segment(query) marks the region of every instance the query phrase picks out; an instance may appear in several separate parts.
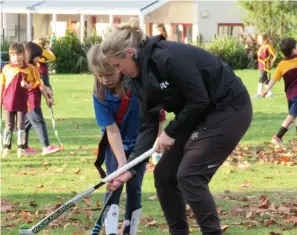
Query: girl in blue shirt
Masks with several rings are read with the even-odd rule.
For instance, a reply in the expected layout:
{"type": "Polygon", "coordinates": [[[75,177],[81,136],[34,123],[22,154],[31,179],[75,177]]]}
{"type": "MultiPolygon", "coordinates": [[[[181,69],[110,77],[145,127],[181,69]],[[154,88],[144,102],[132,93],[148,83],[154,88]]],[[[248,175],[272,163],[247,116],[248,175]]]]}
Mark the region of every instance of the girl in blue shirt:
{"type": "MultiPolygon", "coordinates": [[[[105,61],[98,61],[99,57],[97,56],[100,50],[100,45],[94,45],[88,53],[88,57],[89,67],[95,76],[93,98],[95,113],[97,123],[102,129],[103,136],[99,145],[97,160],[95,164],[103,178],[105,176],[101,166],[105,159],[107,174],[114,172],[118,168],[126,164],[128,158],[135,145],[138,130],[140,122],[139,117],[139,107],[137,97],[128,90],[123,87],[123,75],[105,61]]],[[[127,195],[124,228],[123,235],[132,235],[136,234],[141,208],[141,186],[147,163],[143,162],[136,174],[126,185],[126,191],[127,195]],[[134,221],[132,225],[130,221],[134,221]]],[[[113,202],[107,214],[105,221],[105,230],[106,234],[118,234],[119,202],[122,188],[117,191],[113,202]]],[[[105,194],[107,199],[108,193],[105,194]]]]}

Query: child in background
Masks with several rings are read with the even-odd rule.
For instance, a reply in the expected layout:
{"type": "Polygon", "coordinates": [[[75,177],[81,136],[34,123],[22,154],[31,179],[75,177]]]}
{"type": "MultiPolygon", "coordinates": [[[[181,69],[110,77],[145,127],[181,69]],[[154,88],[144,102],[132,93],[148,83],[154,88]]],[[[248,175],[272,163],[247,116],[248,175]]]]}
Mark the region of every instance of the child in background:
{"type": "Polygon", "coordinates": [[[59,151],[59,147],[51,146],[49,143],[49,141],[46,124],[43,115],[41,107],[41,95],[42,93],[49,108],[52,104],[51,98],[49,98],[42,80],[40,78],[39,71],[37,65],[41,55],[42,55],[42,51],[41,47],[36,44],[32,42],[26,44],[25,50],[27,57],[28,64],[32,65],[35,71],[38,76],[36,76],[36,81],[31,89],[29,89],[28,100],[28,108],[29,110],[26,116],[25,127],[25,140],[26,154],[31,155],[29,154],[34,154],[38,153],[38,151],[29,147],[28,145],[29,137],[29,132],[32,125],[39,139],[42,146],[42,155],[47,155],[52,154],[59,151]]]}
{"type": "Polygon", "coordinates": [[[159,34],[160,34],[166,38],[164,39],[168,39],[168,36],[167,31],[164,25],[165,24],[158,24],[156,27],[159,32],[159,34]]]}
{"type": "MultiPolygon", "coordinates": [[[[260,77],[258,85],[258,90],[257,95],[252,98],[257,99],[261,98],[261,96],[263,89],[263,84],[267,84],[269,83],[270,73],[271,73],[270,68],[272,68],[277,57],[277,54],[273,48],[272,45],[268,39],[268,35],[264,34],[259,37],[259,42],[261,45],[257,53],[258,57],[258,69],[260,72],[260,77]],[[271,59],[272,56],[272,61],[271,59]]],[[[273,95],[272,91],[270,89],[266,97],[272,97],[273,95]]]]}
{"type": "MultiPolygon", "coordinates": [[[[37,44],[42,48],[42,54],[39,61],[39,67],[40,75],[46,88],[52,90],[49,79],[48,66],[48,62],[56,60],[56,58],[52,51],[51,50],[46,48],[46,39],[42,37],[40,37],[34,42],[37,44]]],[[[47,93],[51,95],[52,97],[52,93],[51,92],[47,90],[47,93]]],[[[52,98],[51,96],[50,98],[52,98]]]]}
{"type": "Polygon", "coordinates": [[[25,154],[25,147],[23,143],[24,138],[25,122],[25,118],[27,110],[28,93],[28,89],[32,88],[34,84],[35,79],[38,73],[36,74],[33,67],[25,63],[25,51],[24,46],[20,43],[11,43],[9,50],[10,64],[6,65],[3,69],[1,77],[1,106],[3,103],[4,109],[5,128],[3,140],[4,148],[2,155],[4,157],[8,156],[11,151],[11,145],[12,133],[14,129],[15,125],[15,120],[17,116],[17,146],[18,144],[17,156],[20,157],[25,154]]]}
{"type": "Polygon", "coordinates": [[[280,48],[285,57],[285,59],[281,61],[278,65],[273,78],[269,83],[266,91],[262,93],[262,97],[265,97],[269,92],[277,81],[278,81],[283,77],[285,85],[285,90],[288,102],[289,109],[289,113],[288,115],[282,124],[280,129],[278,133],[274,136],[271,142],[275,144],[284,144],[282,139],[288,130],[289,125],[293,123],[297,116],[297,55],[296,40],[292,38],[286,38],[280,41],[280,48]]]}

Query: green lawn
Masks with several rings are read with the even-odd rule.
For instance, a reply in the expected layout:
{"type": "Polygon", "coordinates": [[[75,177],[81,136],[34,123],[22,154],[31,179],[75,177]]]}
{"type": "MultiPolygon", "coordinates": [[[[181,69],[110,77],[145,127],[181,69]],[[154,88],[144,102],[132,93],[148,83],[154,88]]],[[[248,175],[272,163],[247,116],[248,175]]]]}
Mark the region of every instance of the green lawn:
{"type": "MultiPolygon", "coordinates": [[[[56,105],[54,109],[57,127],[61,139],[65,147],[65,151],[53,156],[44,157],[40,155],[18,159],[13,155],[1,161],[1,192],[2,204],[1,223],[2,235],[16,234],[20,224],[27,223],[31,226],[40,221],[46,214],[78,193],[84,191],[98,182],[99,177],[93,165],[96,156],[91,152],[96,148],[100,135],[100,130],[95,123],[91,94],[93,81],[91,75],[51,75],[51,83],[54,88],[56,105]]],[[[258,235],[271,234],[297,235],[297,227],[293,227],[294,220],[297,226],[297,175],[296,166],[282,165],[260,162],[254,158],[246,161],[244,167],[232,164],[226,164],[220,169],[213,179],[210,186],[212,191],[215,195],[218,207],[222,220],[222,225],[228,225],[225,234],[235,235],[239,234],[258,235]],[[249,204],[259,206],[250,215],[247,210],[249,204]],[[275,204],[276,208],[268,210],[269,202],[275,204]],[[265,200],[264,195],[268,197],[269,201],[265,200]]],[[[251,149],[254,145],[261,146],[265,142],[269,142],[278,129],[287,112],[287,107],[282,82],[274,90],[276,97],[253,101],[254,111],[254,120],[248,132],[241,143],[251,149]]],[[[102,203],[104,189],[102,188],[85,200],[80,201],[75,209],[65,214],[39,234],[64,235],[88,234],[99,214],[98,203],[102,203]]],[[[148,235],[168,234],[163,216],[158,201],[154,200],[155,192],[152,172],[148,170],[143,185],[143,215],[139,234],[148,235]]],[[[243,70],[237,72],[247,86],[251,94],[255,93],[257,87],[258,75],[257,70],[243,70]]],[[[45,106],[44,111],[52,143],[56,144],[51,126],[49,111],[45,106]]],[[[39,142],[32,130],[31,141],[31,146],[39,149],[39,142]]],[[[295,128],[291,128],[285,138],[285,142],[296,137],[295,128]]],[[[192,234],[200,234],[195,223],[191,220],[192,234]]],[[[167,115],[167,121],[173,116],[167,115]]],[[[15,152],[15,142],[12,148],[15,152]]]]}

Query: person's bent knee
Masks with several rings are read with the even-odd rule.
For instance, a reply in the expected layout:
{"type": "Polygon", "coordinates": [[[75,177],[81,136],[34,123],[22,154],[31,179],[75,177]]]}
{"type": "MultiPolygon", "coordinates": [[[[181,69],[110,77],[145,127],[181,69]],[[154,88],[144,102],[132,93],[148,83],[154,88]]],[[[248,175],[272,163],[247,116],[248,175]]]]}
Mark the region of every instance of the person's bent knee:
{"type": "Polygon", "coordinates": [[[173,183],[177,181],[176,180],[175,176],[172,176],[167,173],[169,172],[165,172],[164,169],[163,169],[157,165],[154,170],[154,176],[155,186],[156,188],[167,187],[172,184],[172,185],[176,185],[173,183]]]}

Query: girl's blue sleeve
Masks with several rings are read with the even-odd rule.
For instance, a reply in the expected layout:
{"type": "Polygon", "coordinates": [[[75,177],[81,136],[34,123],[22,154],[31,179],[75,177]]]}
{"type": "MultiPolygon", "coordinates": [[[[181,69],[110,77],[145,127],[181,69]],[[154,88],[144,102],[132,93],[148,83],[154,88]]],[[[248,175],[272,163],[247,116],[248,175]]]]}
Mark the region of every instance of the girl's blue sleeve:
{"type": "Polygon", "coordinates": [[[99,101],[95,96],[93,96],[93,100],[95,113],[97,124],[102,127],[105,127],[114,123],[115,121],[114,115],[113,115],[106,102],[99,101]]]}

